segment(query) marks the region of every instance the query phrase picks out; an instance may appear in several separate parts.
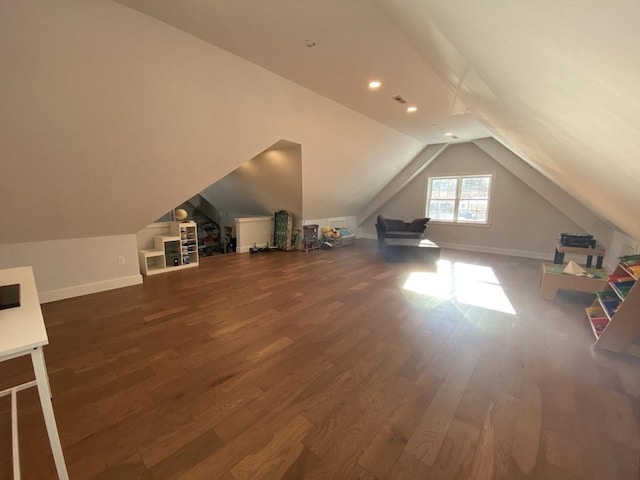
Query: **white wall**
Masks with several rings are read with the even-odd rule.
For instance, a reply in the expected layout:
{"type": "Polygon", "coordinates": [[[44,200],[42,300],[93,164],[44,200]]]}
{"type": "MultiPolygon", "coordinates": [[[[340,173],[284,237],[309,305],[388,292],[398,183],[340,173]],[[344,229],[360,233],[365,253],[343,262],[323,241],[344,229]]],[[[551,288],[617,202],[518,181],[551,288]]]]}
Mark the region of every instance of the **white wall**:
{"type": "Polygon", "coordinates": [[[41,290],[52,293],[49,298],[72,296],[86,283],[88,291],[137,273],[134,234],[283,137],[304,146],[303,206],[311,217],[359,210],[421,147],[417,141],[210,44],[124,6],[110,1],[40,0],[4,0],[0,2],[0,206],[0,241],[6,264],[31,264],[41,279],[41,290]],[[94,237],[131,236],[126,267],[112,271],[114,254],[108,241],[95,243],[94,237]],[[354,195],[352,177],[361,179],[358,195],[354,195]],[[60,257],[81,259],[74,268],[60,257]],[[330,184],[335,194],[327,198],[326,186],[330,184]],[[64,271],[60,277],[51,271],[64,271]]]}
{"type": "MultiPolygon", "coordinates": [[[[582,228],[535,191],[474,144],[466,143],[451,146],[439,156],[418,176],[391,200],[379,210],[387,218],[401,218],[406,221],[425,216],[426,204],[427,180],[429,176],[461,175],[490,173],[494,175],[489,226],[483,226],[437,223],[429,223],[426,234],[429,238],[444,247],[545,259],[552,259],[556,240],[561,232],[583,232],[582,228]]],[[[593,214],[588,223],[598,226],[598,241],[606,246],[610,243],[611,229],[593,214]]],[[[363,233],[370,238],[375,238],[375,214],[363,223],[363,233]]],[[[585,258],[578,258],[583,264],[585,258]]]]}
{"type": "Polygon", "coordinates": [[[0,185],[0,242],[7,243],[125,234],[133,234],[283,138],[303,146],[304,167],[302,180],[304,217],[326,216],[356,212],[421,149],[420,142],[186,33],[122,5],[106,1],[81,2],[70,0],[0,1],[0,158],[3,164],[0,185]],[[325,195],[330,184],[333,195],[325,195]]]}
{"type": "MultiPolygon", "coordinates": [[[[237,252],[242,253],[248,252],[255,243],[258,248],[264,247],[267,243],[273,247],[273,225],[274,221],[273,217],[247,217],[243,218],[236,218],[237,252]]],[[[324,226],[330,226],[347,227],[351,229],[353,233],[357,235],[358,228],[356,228],[357,220],[356,216],[346,216],[344,217],[337,217],[313,219],[304,220],[301,225],[317,224],[320,228],[324,226]]],[[[297,228],[294,224],[294,234],[297,228]]]]}
{"type": "Polygon", "coordinates": [[[544,198],[573,221],[580,226],[580,231],[587,232],[597,238],[602,245],[609,246],[613,225],[595,214],[561,188],[541,174],[493,138],[486,138],[472,142],[490,156],[501,165],[544,198]]]}
{"type": "Polygon", "coordinates": [[[58,300],[142,283],[138,265],[136,235],[119,235],[114,236],[8,244],[0,244],[0,268],[8,268],[22,266],[33,266],[36,283],[41,302],[45,303],[58,300]],[[124,264],[118,264],[118,257],[124,258],[124,264]]]}
{"type": "Polygon", "coordinates": [[[255,245],[258,248],[264,248],[267,244],[273,248],[274,222],[274,217],[248,217],[244,218],[235,218],[236,242],[236,252],[241,253],[249,252],[250,248],[255,245]]]}
{"type": "Polygon", "coordinates": [[[626,255],[636,254],[640,253],[640,242],[630,237],[619,231],[615,230],[612,235],[610,245],[606,253],[604,261],[608,270],[613,270],[619,262],[618,257],[626,255]]]}
{"type": "Polygon", "coordinates": [[[319,234],[320,236],[322,227],[341,228],[349,228],[356,237],[360,237],[361,230],[358,226],[358,218],[355,216],[343,216],[341,217],[320,218],[312,219],[307,219],[303,221],[303,225],[319,225],[319,234]]]}
{"type": "Polygon", "coordinates": [[[363,221],[373,215],[377,215],[378,210],[405,188],[429,165],[450,146],[447,144],[433,144],[427,146],[406,165],[401,172],[392,179],[387,184],[357,215],[359,220],[363,221]]]}
{"type": "Polygon", "coordinates": [[[300,145],[291,145],[285,148],[271,148],[249,160],[229,174],[203,190],[200,194],[219,211],[234,212],[242,212],[242,216],[249,216],[272,215],[275,211],[285,210],[293,215],[294,223],[298,224],[302,214],[302,162],[300,145]]]}
{"type": "Polygon", "coordinates": [[[171,222],[157,222],[152,224],[151,224],[139,231],[136,235],[137,249],[155,249],[154,236],[168,236],[171,232],[171,222]]]}

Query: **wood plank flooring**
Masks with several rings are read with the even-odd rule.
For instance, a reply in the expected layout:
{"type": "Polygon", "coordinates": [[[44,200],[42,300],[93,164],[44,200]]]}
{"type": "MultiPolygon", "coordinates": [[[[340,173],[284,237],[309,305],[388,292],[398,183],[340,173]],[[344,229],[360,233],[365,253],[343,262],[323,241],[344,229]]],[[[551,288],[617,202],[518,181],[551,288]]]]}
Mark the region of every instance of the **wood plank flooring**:
{"type": "MultiPolygon", "coordinates": [[[[438,270],[417,264],[383,262],[373,241],[359,240],[355,245],[330,251],[233,254],[204,258],[198,268],[150,277],[141,285],[43,305],[50,343],[45,349],[56,416],[71,479],[456,479],[638,480],[640,473],[640,359],[592,350],[593,338],[582,309],[592,300],[590,295],[566,292],[549,302],[538,298],[540,261],[527,259],[444,250],[438,270]]],[[[36,392],[32,389],[18,395],[23,479],[56,478],[36,392]]],[[[9,400],[0,400],[0,479],[11,478],[9,400]]],[[[28,360],[23,358],[0,364],[0,389],[33,377],[28,360]]]]}

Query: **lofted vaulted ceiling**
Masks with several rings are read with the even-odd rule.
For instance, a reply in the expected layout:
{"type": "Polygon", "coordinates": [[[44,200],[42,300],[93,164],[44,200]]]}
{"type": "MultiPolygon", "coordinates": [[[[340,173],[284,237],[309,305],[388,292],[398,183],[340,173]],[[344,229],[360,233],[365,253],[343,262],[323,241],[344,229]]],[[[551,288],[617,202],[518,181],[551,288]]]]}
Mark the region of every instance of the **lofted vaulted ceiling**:
{"type": "Polygon", "coordinates": [[[640,10],[640,2],[624,0],[593,1],[563,0],[557,2],[465,0],[450,1],[392,0],[248,0],[232,1],[118,0],[124,4],[237,55],[426,144],[466,141],[491,135],[604,219],[634,238],[640,238],[640,10]],[[412,115],[390,97],[398,95],[419,108],[412,115]],[[378,79],[383,85],[376,93],[367,89],[368,81],[378,79]]]}
{"type": "Polygon", "coordinates": [[[93,2],[70,0],[2,0],[0,10],[0,244],[134,233],[281,139],[301,145],[303,219],[361,214],[425,146],[492,136],[608,223],[638,240],[640,230],[640,1],[568,1],[274,0],[128,0],[93,2]],[[419,109],[410,115],[393,97],[398,94],[419,109]],[[373,93],[366,86],[374,78],[383,86],[373,93]]]}

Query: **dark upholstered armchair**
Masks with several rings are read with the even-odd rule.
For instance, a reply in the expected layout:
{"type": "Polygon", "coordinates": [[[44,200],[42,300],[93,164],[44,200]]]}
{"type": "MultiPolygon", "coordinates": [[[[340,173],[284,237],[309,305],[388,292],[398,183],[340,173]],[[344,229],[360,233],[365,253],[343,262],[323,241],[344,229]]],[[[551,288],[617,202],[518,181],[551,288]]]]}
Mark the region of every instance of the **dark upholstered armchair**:
{"type": "Polygon", "coordinates": [[[386,238],[422,239],[428,222],[431,218],[415,218],[412,222],[408,223],[402,220],[392,219],[385,219],[382,215],[378,215],[377,218],[376,228],[378,240],[378,246],[381,250],[383,241],[386,238]]]}

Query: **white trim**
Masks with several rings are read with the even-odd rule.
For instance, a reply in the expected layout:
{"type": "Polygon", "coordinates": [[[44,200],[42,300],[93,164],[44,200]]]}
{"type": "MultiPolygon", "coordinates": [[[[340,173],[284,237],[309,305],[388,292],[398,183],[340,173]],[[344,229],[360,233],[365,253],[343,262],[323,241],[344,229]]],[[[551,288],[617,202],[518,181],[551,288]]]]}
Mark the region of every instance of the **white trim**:
{"type": "MultiPolygon", "coordinates": [[[[20,467],[19,442],[18,423],[17,400],[17,388],[11,390],[11,413],[12,435],[12,449],[13,471],[14,478],[19,480],[21,478],[20,467]]],[[[33,382],[29,382],[29,384],[37,384],[34,380],[33,382]]]]}
{"type": "Polygon", "coordinates": [[[461,174],[451,175],[445,175],[427,176],[426,183],[426,196],[424,204],[425,212],[425,217],[430,217],[429,212],[429,208],[431,197],[432,184],[434,179],[456,179],[456,197],[454,200],[454,217],[458,214],[461,197],[462,179],[466,178],[489,177],[490,181],[489,189],[489,193],[487,201],[487,215],[486,222],[467,222],[456,219],[450,221],[442,220],[433,220],[441,224],[458,225],[464,224],[465,225],[483,225],[490,226],[491,224],[494,186],[496,177],[495,172],[488,172],[484,173],[461,174]]]}
{"type": "Polygon", "coordinates": [[[607,272],[612,273],[615,269],[618,266],[616,265],[610,265],[606,260],[604,261],[603,262],[603,269],[607,272]]]}
{"type": "Polygon", "coordinates": [[[553,252],[539,252],[519,250],[490,247],[479,245],[473,245],[444,242],[436,242],[441,248],[470,251],[474,252],[495,254],[502,255],[528,258],[553,261],[553,252]]]}
{"type": "MultiPolygon", "coordinates": [[[[440,242],[434,242],[442,248],[469,251],[481,253],[486,253],[503,255],[521,257],[553,261],[553,253],[543,252],[537,252],[497,248],[474,245],[440,242]]],[[[363,234],[358,237],[372,240],[377,240],[377,235],[373,234],[363,234]]],[[[566,255],[567,258],[570,255],[566,255]]]]}
{"type": "MultiPolygon", "coordinates": [[[[553,246],[550,252],[540,252],[520,250],[497,248],[478,245],[472,245],[442,242],[436,242],[441,248],[470,251],[473,252],[494,254],[543,260],[553,263],[553,246]]],[[[586,255],[579,255],[565,254],[565,263],[571,260],[583,265],[586,261],[586,255]]],[[[609,265],[603,263],[603,266],[606,271],[612,271],[609,265]]],[[[592,269],[595,265],[595,257],[593,262],[592,269]]]]}
{"type": "MultiPolygon", "coordinates": [[[[538,252],[488,247],[480,245],[472,245],[442,242],[435,242],[442,248],[448,249],[463,250],[481,253],[486,253],[545,260],[552,264],[553,261],[553,251],[549,252],[538,252]]],[[[565,263],[569,260],[573,260],[580,264],[584,264],[587,258],[583,255],[577,255],[565,254],[565,263]]],[[[358,238],[373,240],[378,238],[376,234],[359,234],[358,238]]],[[[603,269],[608,272],[612,272],[614,268],[604,260],[603,265],[603,269]]]]}
{"type": "Polygon", "coordinates": [[[346,219],[346,217],[334,217],[328,219],[328,226],[332,228],[347,228],[346,219]]]}
{"type": "Polygon", "coordinates": [[[235,218],[235,222],[240,223],[252,222],[265,221],[272,221],[274,217],[272,216],[262,216],[258,217],[237,217],[235,218]]]}
{"type": "MultiPolygon", "coordinates": [[[[262,253],[266,248],[269,248],[269,250],[276,250],[281,251],[274,245],[267,245],[263,244],[260,246],[255,245],[258,250],[258,252],[262,253]]],[[[246,247],[237,247],[235,253],[250,253],[250,252],[253,247],[253,245],[246,247]]],[[[293,250],[286,250],[290,252],[291,252],[295,251],[295,247],[293,250]]]]}
{"type": "Polygon", "coordinates": [[[81,296],[124,287],[140,284],[144,281],[141,274],[128,276],[92,283],[85,284],[46,291],[39,293],[40,303],[47,303],[59,300],[81,296]]]}
{"type": "Polygon", "coordinates": [[[493,225],[490,223],[484,223],[462,222],[452,222],[454,221],[449,222],[440,220],[430,220],[428,225],[433,225],[453,227],[457,227],[461,226],[466,227],[477,227],[488,228],[493,225]]]}
{"type": "Polygon", "coordinates": [[[155,222],[157,223],[153,223],[146,226],[145,229],[166,229],[170,227],[171,223],[176,223],[174,222],[155,222]]]}
{"type": "Polygon", "coordinates": [[[353,232],[358,228],[357,225],[358,224],[357,217],[353,216],[338,216],[334,217],[330,217],[311,219],[302,219],[302,225],[307,225],[316,224],[320,227],[324,226],[344,228],[350,228],[353,232]]]}

